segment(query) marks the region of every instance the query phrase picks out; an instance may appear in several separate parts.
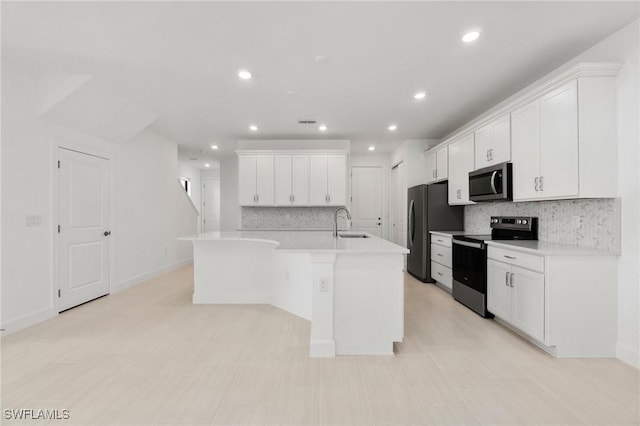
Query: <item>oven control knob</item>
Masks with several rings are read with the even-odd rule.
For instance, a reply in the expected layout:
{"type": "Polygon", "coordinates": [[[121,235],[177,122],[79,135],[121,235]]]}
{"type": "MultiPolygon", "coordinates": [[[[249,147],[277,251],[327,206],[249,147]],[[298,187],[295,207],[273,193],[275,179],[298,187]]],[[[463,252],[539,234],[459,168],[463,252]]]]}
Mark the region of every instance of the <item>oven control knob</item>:
{"type": "Polygon", "coordinates": [[[517,219],[516,222],[516,224],[522,224],[522,220],[521,219],[517,219]]]}
{"type": "Polygon", "coordinates": [[[528,224],[528,220],[524,219],[522,219],[522,223],[523,225],[527,225],[528,224]]]}

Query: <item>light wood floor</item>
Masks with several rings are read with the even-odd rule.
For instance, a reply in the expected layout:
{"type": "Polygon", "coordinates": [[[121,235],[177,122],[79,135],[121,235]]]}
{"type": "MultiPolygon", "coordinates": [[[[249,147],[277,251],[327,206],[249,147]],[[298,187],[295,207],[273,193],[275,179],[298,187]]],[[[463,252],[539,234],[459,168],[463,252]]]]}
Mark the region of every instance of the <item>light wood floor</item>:
{"type": "MultiPolygon", "coordinates": [[[[612,425],[639,424],[638,371],[614,359],[586,359],[556,360],[489,320],[484,320],[456,302],[440,289],[406,277],[406,339],[398,345],[396,356],[339,357],[332,359],[308,359],[309,322],[272,307],[260,305],[191,305],[192,269],[188,267],[63,313],[56,318],[2,338],[2,409],[69,409],[71,419],[50,421],[59,425],[245,425],[260,424],[311,425],[459,425],[491,424],[514,425],[574,425],[583,424],[612,425]]],[[[6,421],[3,411],[3,424],[48,424],[44,421],[6,421]]]]}

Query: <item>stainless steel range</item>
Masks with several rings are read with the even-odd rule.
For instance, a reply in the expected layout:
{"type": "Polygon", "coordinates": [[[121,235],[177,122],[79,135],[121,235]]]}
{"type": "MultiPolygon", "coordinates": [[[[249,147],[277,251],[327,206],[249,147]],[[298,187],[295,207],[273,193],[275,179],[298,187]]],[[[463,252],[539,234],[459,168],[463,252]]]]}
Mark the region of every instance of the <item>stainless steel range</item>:
{"type": "Polygon", "coordinates": [[[453,235],[452,259],[453,279],[453,287],[452,294],[455,299],[484,317],[493,317],[487,310],[487,251],[485,242],[493,240],[538,240],[538,217],[491,217],[490,225],[491,229],[491,235],[453,235]]]}

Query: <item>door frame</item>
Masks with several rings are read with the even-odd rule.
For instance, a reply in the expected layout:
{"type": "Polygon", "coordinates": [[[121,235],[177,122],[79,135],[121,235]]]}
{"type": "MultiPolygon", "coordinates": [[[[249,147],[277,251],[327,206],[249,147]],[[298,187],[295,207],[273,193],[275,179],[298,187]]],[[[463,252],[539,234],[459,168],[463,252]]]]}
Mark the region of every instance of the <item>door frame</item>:
{"type": "Polygon", "coordinates": [[[57,226],[59,222],[58,206],[59,196],[58,168],[57,163],[59,159],[58,150],[63,149],[108,160],[109,181],[108,186],[109,196],[108,205],[110,229],[112,233],[109,248],[109,295],[113,292],[114,287],[115,267],[114,263],[117,240],[117,230],[115,224],[115,166],[112,153],[96,143],[79,142],[65,139],[52,139],[50,155],[51,173],[50,185],[51,201],[51,273],[51,301],[52,313],[57,316],[59,312],[59,305],[58,290],[60,289],[58,264],[59,260],[58,237],[57,226]]]}
{"type": "Polygon", "coordinates": [[[348,208],[352,209],[353,191],[353,186],[352,182],[353,178],[353,168],[377,168],[381,170],[382,182],[381,192],[382,210],[382,215],[381,238],[388,239],[388,227],[384,224],[390,220],[389,214],[388,189],[388,168],[380,164],[368,164],[359,162],[357,163],[351,163],[349,169],[349,180],[348,190],[349,196],[347,202],[348,208]]]}

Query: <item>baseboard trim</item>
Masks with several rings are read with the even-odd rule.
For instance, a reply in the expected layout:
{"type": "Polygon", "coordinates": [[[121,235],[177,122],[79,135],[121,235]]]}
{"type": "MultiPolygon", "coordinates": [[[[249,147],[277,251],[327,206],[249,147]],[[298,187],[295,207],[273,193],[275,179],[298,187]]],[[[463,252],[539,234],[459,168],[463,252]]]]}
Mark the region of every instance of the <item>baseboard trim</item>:
{"type": "Polygon", "coordinates": [[[325,357],[335,357],[336,354],[335,349],[335,340],[310,340],[310,352],[309,356],[312,358],[325,357]]]}
{"type": "Polygon", "coordinates": [[[632,348],[626,345],[620,343],[616,343],[616,357],[620,360],[636,368],[636,369],[640,369],[640,353],[638,352],[638,348],[632,348]]]}
{"type": "Polygon", "coordinates": [[[2,335],[4,336],[10,334],[41,322],[54,317],[58,315],[53,306],[51,306],[42,310],[34,312],[6,322],[2,324],[2,335]]]}
{"type": "Polygon", "coordinates": [[[191,257],[180,261],[154,270],[120,282],[114,285],[111,289],[111,293],[116,293],[133,287],[144,282],[163,274],[176,270],[193,263],[193,257],[191,257]]]}

